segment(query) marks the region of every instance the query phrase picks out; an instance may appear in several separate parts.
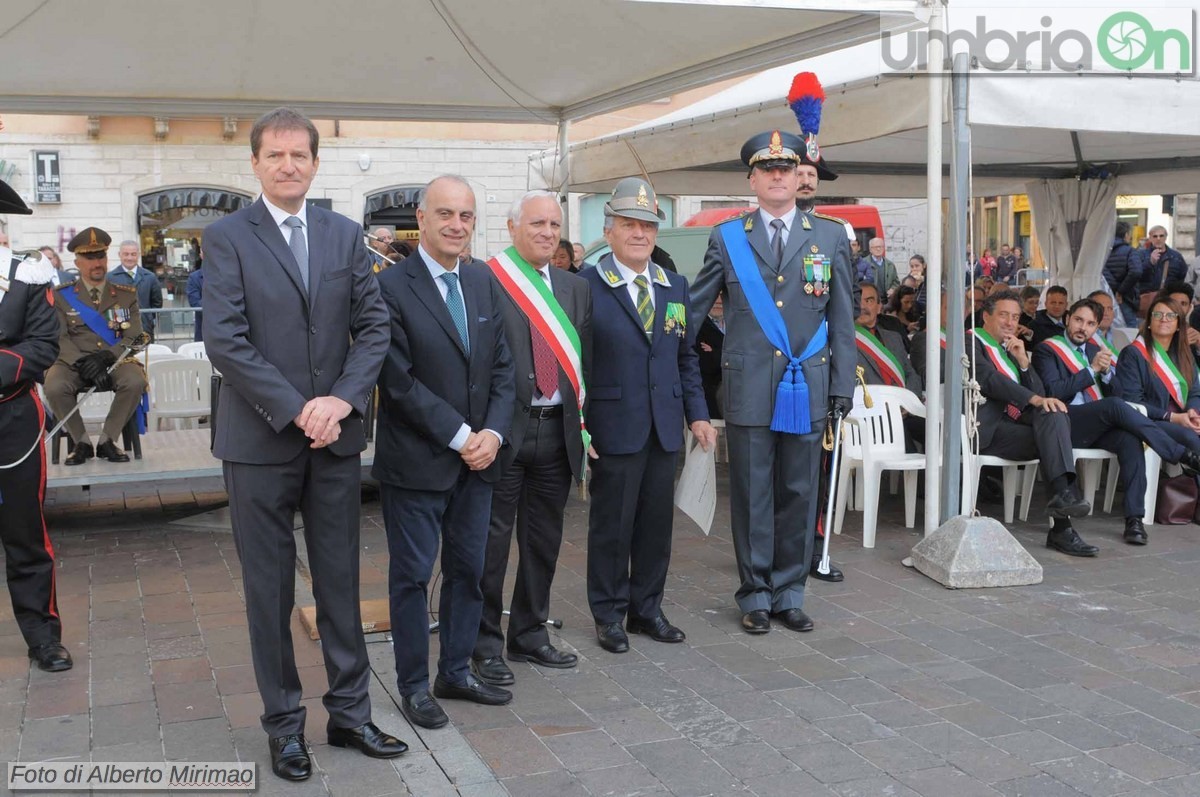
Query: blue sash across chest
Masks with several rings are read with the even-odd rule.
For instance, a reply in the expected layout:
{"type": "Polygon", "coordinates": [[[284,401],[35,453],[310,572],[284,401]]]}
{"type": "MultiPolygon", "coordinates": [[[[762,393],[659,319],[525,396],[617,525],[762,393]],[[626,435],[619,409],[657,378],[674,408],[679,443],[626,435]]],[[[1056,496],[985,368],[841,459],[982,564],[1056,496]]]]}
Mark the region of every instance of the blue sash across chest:
{"type": "Polygon", "coordinates": [[[93,307],[89,303],[85,303],[77,294],[75,286],[71,285],[59,292],[63,298],[79,315],[82,321],[100,338],[110,345],[115,345],[121,338],[117,330],[110,328],[104,317],[93,307]]]}
{"type": "Polygon", "coordinates": [[[775,405],[770,427],[772,431],[795,434],[808,434],[811,430],[811,417],[808,388],[803,371],[802,363],[824,350],[828,339],[827,323],[823,318],[816,332],[799,355],[794,355],[786,323],[772,298],[760,273],[743,226],[738,223],[727,223],[719,226],[734,271],[737,275],[753,315],[770,344],[789,358],[785,372],[777,389],[775,405]]]}

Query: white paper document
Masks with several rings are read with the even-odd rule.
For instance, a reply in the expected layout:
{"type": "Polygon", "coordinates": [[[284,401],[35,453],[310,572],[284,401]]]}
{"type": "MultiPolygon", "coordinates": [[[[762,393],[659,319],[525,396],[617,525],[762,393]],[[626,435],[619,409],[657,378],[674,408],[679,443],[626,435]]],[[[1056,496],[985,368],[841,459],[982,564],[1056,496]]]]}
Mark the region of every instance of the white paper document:
{"type": "Polygon", "coordinates": [[[675,493],[675,505],[687,515],[708,535],[714,518],[716,505],[716,475],[715,464],[716,446],[706,452],[696,439],[692,439],[675,493]]]}

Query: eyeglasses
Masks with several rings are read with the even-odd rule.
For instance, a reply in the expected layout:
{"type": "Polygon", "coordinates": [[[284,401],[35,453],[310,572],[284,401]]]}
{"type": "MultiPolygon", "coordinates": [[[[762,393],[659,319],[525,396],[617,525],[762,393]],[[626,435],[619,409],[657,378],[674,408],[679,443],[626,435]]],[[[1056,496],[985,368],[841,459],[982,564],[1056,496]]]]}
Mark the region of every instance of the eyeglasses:
{"type": "Polygon", "coordinates": [[[1155,311],[1150,314],[1151,318],[1156,321],[1161,320],[1174,321],[1178,319],[1179,315],[1174,312],[1169,312],[1155,311]]]}

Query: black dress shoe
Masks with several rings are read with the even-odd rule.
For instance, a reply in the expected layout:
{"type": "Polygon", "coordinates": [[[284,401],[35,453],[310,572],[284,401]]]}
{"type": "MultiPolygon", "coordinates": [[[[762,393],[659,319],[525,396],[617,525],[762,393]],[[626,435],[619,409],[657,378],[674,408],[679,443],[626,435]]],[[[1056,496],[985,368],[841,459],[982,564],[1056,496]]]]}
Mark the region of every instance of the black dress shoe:
{"type": "Polygon", "coordinates": [[[1135,517],[1129,517],[1125,519],[1124,533],[1123,536],[1126,543],[1133,545],[1146,545],[1148,541],[1148,536],[1141,518],[1135,517]]]}
{"type": "Polygon", "coordinates": [[[1099,549],[1095,546],[1085,543],[1073,528],[1068,525],[1065,529],[1059,530],[1051,529],[1047,538],[1047,547],[1071,556],[1086,557],[1093,557],[1097,555],[1099,549]]]}
{"type": "Polygon", "coordinates": [[[97,457],[103,458],[112,463],[126,463],[130,461],[129,456],[122,450],[117,448],[115,444],[110,440],[106,440],[98,445],[96,451],[97,457]]]}
{"type": "Polygon", "coordinates": [[[1200,475],[1200,452],[1187,449],[1184,453],[1179,462],[1184,474],[1195,477],[1200,475]]]}
{"type": "Polygon", "coordinates": [[[361,726],[350,729],[327,725],[327,741],[332,746],[341,748],[354,747],[368,757],[385,759],[397,757],[408,750],[408,745],[395,737],[382,731],[372,721],[361,726]]]}
{"type": "Polygon", "coordinates": [[[1046,511],[1051,518],[1073,518],[1087,516],[1091,509],[1090,504],[1084,500],[1078,488],[1073,485],[1054,495],[1047,504],[1046,511]]]}
{"type": "Polygon", "coordinates": [[[292,734],[269,739],[272,770],[278,777],[291,781],[300,781],[307,780],[311,774],[311,761],[306,741],[303,734],[292,734]]]}
{"type": "Polygon", "coordinates": [[[842,582],[844,579],[844,573],[830,562],[828,574],[823,574],[818,570],[822,557],[821,555],[814,555],[809,575],[809,577],[828,582],[842,582]]]}
{"type": "Polygon", "coordinates": [[[810,617],[802,610],[798,608],[792,608],[781,612],[773,613],[772,617],[779,620],[784,626],[790,630],[798,632],[807,632],[813,630],[814,624],[810,617]]]}
{"type": "Polygon", "coordinates": [[[72,658],[64,646],[59,643],[45,643],[29,649],[29,657],[36,662],[39,669],[49,672],[58,672],[71,669],[73,665],[72,658]]]}
{"type": "Polygon", "coordinates": [[[85,442],[80,442],[75,445],[70,454],[64,461],[64,465],[70,466],[81,465],[91,458],[93,458],[95,454],[92,444],[85,442]]]}
{"type": "Polygon", "coordinates": [[[530,662],[545,667],[559,669],[566,669],[576,667],[578,660],[578,655],[560,651],[548,643],[532,651],[524,652],[510,649],[507,654],[510,660],[518,662],[530,662]]]}
{"type": "Polygon", "coordinates": [[[413,724],[426,729],[435,729],[443,727],[448,724],[449,718],[431,694],[427,690],[410,695],[405,695],[401,702],[401,710],[404,716],[413,724]]]}
{"type": "Polygon", "coordinates": [[[512,685],[515,681],[514,675],[502,656],[473,660],[474,669],[478,677],[484,682],[499,686],[512,685]]]}
{"type": "Polygon", "coordinates": [[[656,618],[649,620],[638,619],[631,616],[626,624],[629,632],[647,635],[656,641],[664,643],[682,643],[686,638],[686,634],[680,629],[669,622],[664,614],[660,613],[656,618]]]}
{"type": "Polygon", "coordinates": [[[764,610],[753,610],[744,614],[741,621],[742,627],[745,632],[756,635],[768,633],[771,629],[771,623],[769,611],[764,610]]]}
{"type": "Polygon", "coordinates": [[[484,705],[503,705],[511,702],[513,696],[511,692],[505,689],[485,683],[468,672],[465,682],[461,684],[453,684],[446,681],[439,675],[435,680],[433,690],[434,696],[440,699],[452,699],[465,700],[484,705]]]}
{"type": "Polygon", "coordinates": [[[620,623],[596,624],[597,639],[603,649],[611,653],[626,653],[629,649],[628,638],[620,623]]]}

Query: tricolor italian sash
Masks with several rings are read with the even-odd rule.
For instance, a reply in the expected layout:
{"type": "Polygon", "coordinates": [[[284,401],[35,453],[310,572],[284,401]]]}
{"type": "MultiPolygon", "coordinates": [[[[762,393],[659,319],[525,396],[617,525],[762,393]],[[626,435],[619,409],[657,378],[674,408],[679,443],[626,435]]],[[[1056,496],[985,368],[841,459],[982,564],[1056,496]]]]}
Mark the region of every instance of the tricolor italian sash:
{"type": "Polygon", "coordinates": [[[1015,382],[1020,382],[1018,369],[1006,352],[985,329],[980,328],[972,330],[975,336],[983,347],[994,366],[1005,376],[1015,382]]]}
{"type": "MultiPolygon", "coordinates": [[[[1090,372],[1090,365],[1083,354],[1063,336],[1057,336],[1044,341],[1067,368],[1069,372],[1073,375],[1085,370],[1090,372]]],[[[1091,385],[1083,391],[1088,401],[1100,400],[1102,395],[1095,382],[1095,378],[1093,374],[1091,385]]]]}
{"type": "Polygon", "coordinates": [[[1152,373],[1163,383],[1171,399],[1180,411],[1185,411],[1189,388],[1178,369],[1162,346],[1156,340],[1153,344],[1153,354],[1148,350],[1143,338],[1139,336],[1132,342],[1131,346],[1141,353],[1149,365],[1152,373]]]}
{"type": "Polygon", "coordinates": [[[488,266],[508,295],[527,318],[530,324],[548,343],[560,367],[566,375],[576,395],[584,454],[581,475],[585,472],[590,436],[586,428],[583,412],[586,390],[583,373],[581,344],[578,333],[553,293],[550,285],[537,270],[520,256],[515,247],[510,247],[486,262],[488,266]]]}
{"type": "Polygon", "coordinates": [[[1111,367],[1116,367],[1118,360],[1118,350],[1105,338],[1101,334],[1098,329],[1091,339],[1095,344],[1109,351],[1111,355],[1111,367]]]}
{"type": "Polygon", "coordinates": [[[944,328],[940,330],[939,336],[940,346],[941,350],[945,351],[947,346],[946,332],[944,328]]]}
{"type": "Polygon", "coordinates": [[[856,324],[855,329],[856,345],[860,353],[874,364],[887,385],[901,387],[905,387],[904,370],[898,359],[879,339],[863,326],[856,324]]]}

